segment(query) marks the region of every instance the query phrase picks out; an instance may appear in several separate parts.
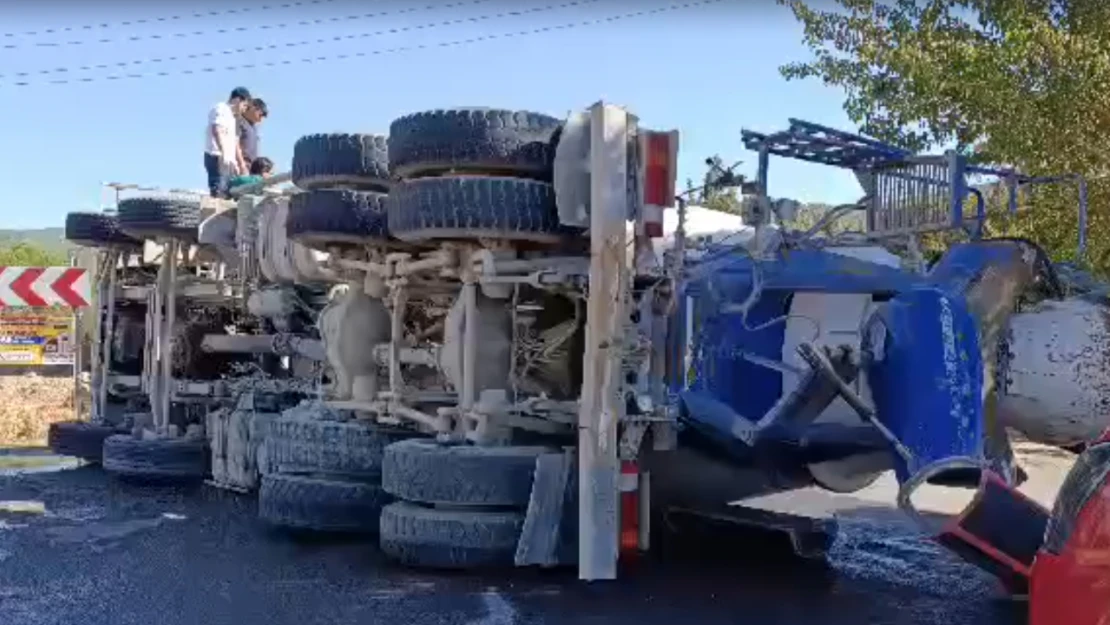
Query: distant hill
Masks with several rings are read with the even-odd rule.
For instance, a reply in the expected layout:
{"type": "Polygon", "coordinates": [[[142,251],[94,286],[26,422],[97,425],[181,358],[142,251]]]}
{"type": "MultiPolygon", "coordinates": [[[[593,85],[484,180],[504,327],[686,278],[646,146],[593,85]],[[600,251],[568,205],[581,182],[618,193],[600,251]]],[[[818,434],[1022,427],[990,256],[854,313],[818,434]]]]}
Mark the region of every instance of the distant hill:
{"type": "Polygon", "coordinates": [[[75,246],[64,239],[64,228],[60,227],[21,230],[7,229],[0,229],[0,247],[6,247],[21,242],[26,242],[49,252],[66,253],[75,246]]]}

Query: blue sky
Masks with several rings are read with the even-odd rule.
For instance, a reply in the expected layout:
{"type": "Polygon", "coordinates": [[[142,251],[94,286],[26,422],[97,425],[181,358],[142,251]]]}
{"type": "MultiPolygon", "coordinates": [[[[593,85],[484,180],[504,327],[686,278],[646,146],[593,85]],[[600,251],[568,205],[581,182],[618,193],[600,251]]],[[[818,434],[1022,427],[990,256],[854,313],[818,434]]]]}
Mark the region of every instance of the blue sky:
{"type": "MultiPolygon", "coordinates": [[[[268,102],[271,114],[262,129],[262,152],[287,170],[296,138],[316,132],[387,132],[391,119],[421,109],[469,106],[531,109],[559,116],[601,99],[630,108],[647,127],[681,130],[680,177],[701,176],[703,159],[718,152],[726,161],[743,160],[742,172],[754,174],[755,157],[740,143],[740,129],[776,130],[793,116],[850,130],[840,92],[813,81],[787,83],[777,73],[781,63],[808,58],[790,11],[769,0],[731,0],[602,24],[451,46],[440,44],[673,6],[682,0],[581,0],[578,5],[446,25],[441,23],[568,4],[571,0],[325,0],[282,8],[289,0],[237,2],[43,1],[0,5],[0,177],[5,193],[2,228],[60,227],[67,212],[111,205],[100,183],[114,181],[170,188],[203,189],[202,145],[206,111],[239,84],[268,102]],[[249,7],[249,13],[160,21],[156,18],[249,7]],[[41,31],[68,27],[69,31],[52,34],[41,31]],[[151,20],[125,27],[120,21],[151,20]],[[427,46],[384,54],[377,51],[427,46]],[[307,64],[299,59],[325,57],[307,64]],[[36,35],[6,36],[31,31],[36,35]]],[[[809,201],[850,201],[861,193],[850,172],[775,158],[770,175],[771,194],[809,201]]]]}

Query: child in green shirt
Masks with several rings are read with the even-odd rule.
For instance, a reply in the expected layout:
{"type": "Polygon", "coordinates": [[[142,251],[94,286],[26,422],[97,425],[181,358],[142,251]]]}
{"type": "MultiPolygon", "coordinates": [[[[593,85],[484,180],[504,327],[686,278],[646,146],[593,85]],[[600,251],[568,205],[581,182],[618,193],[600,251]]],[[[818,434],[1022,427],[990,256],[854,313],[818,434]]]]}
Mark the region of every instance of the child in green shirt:
{"type": "Polygon", "coordinates": [[[238,176],[232,179],[229,184],[229,188],[233,188],[244,185],[255,184],[261,182],[272,175],[273,167],[273,162],[269,159],[265,157],[260,157],[255,159],[251,162],[249,175],[238,176]]]}

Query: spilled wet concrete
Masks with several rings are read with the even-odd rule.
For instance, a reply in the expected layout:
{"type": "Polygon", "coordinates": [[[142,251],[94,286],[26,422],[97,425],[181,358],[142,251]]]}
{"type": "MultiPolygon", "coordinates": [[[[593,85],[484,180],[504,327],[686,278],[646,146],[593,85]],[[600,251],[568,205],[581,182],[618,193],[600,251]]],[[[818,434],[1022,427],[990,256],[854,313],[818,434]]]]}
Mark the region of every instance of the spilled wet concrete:
{"type": "MultiPolygon", "coordinates": [[[[571,571],[522,571],[463,575],[417,572],[390,565],[369,542],[297,542],[258,525],[253,500],[210,489],[151,489],[118,485],[93,467],[0,477],[0,502],[39,502],[14,511],[0,506],[0,623],[7,625],[209,624],[248,625],[321,624],[584,625],[634,622],[650,625],[741,623],[745,625],[1017,625],[1021,607],[1006,599],[992,579],[943,552],[888,506],[880,490],[834,501],[843,528],[826,567],[799,563],[767,537],[736,534],[725,544],[701,545],[711,559],[681,545],[665,551],[665,562],[644,562],[625,571],[619,583],[581,584],[571,571]]],[[[814,494],[798,493],[799,500],[819,498],[814,494]]]]}

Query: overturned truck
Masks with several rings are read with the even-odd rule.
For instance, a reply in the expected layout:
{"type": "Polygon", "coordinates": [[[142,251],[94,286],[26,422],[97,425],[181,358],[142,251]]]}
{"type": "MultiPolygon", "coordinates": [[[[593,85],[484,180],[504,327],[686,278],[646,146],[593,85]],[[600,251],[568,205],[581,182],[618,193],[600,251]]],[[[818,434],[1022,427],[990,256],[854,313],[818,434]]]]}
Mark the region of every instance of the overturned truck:
{"type": "Polygon", "coordinates": [[[68,216],[67,237],[100,251],[99,354],[92,373],[98,396],[92,422],[58,425],[58,445],[131,479],[205,479],[241,491],[258,490],[260,517],[274,525],[311,530],[377,533],[383,551],[404,563],[433,567],[572,564],[585,579],[612,578],[622,550],[647,549],[652,518],[671,509],[718,512],[757,493],[814,486],[841,493],[861,489],[889,468],[899,476],[905,509],[917,484],[934,480],[977,485],[984,470],[1017,483],[1006,426],[1069,447],[1095,436],[1104,416],[1051,398],[1078,390],[1090,402],[1102,398],[1083,376],[1056,381],[1050,398],[1012,393],[1020,378],[1030,389],[1050,377],[1040,352],[1023,350],[1023,337],[1044,325],[1102,313],[1101,305],[1061,292],[1059,273],[1031,241],[979,241],[981,215],[964,216],[968,166],[955,156],[915,157],[862,138],[799,122],[777,135],[744,134],[761,159],[758,179],[745,185],[745,223],[723,237],[687,238],[685,203],[674,195],[677,133],[649,131],[625,110],[600,103],[563,121],[537,113],[479,109],[435,110],[397,118],[386,135],[308,135],[296,143],[290,175],[243,190],[235,203],[164,193],[121,198],[114,213],[68,216]],[[767,197],[768,157],[773,153],[851,167],[868,191],[862,202],[834,209],[807,233],[784,228],[796,203],[767,197]],[[121,301],[141,312],[142,367],[137,377],[120,371],[111,339],[123,329],[121,301]],[[969,240],[926,271],[915,238],[937,230],[966,231],[969,240]],[[856,211],[867,216],[861,233],[833,238],[820,236],[824,224],[856,211]],[[912,385],[911,367],[932,367],[941,386],[912,385]],[[1017,307],[1031,296],[1063,302],[1051,310],[1017,307]],[[81,220],[96,220],[110,236],[78,231],[81,220]],[[920,399],[907,411],[899,406],[909,395],[920,399]]]}

